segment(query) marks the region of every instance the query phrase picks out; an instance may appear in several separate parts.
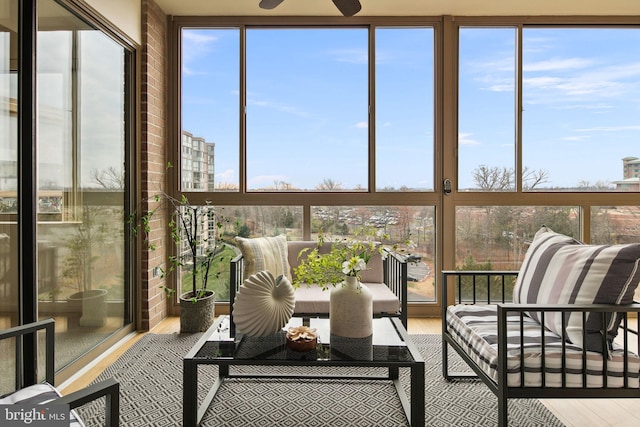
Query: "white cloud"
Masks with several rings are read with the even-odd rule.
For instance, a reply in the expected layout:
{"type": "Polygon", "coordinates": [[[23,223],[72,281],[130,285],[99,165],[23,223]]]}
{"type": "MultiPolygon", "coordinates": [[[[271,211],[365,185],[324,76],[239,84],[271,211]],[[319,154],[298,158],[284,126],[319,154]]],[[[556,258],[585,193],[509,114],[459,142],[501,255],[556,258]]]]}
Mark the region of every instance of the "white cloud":
{"type": "Polygon", "coordinates": [[[640,126],[609,126],[611,127],[601,126],[603,127],[585,128],[581,129],[577,129],[578,132],[610,132],[631,131],[640,131],[640,126]]]}
{"type": "Polygon", "coordinates": [[[249,180],[248,184],[250,188],[259,188],[267,186],[274,186],[276,182],[289,182],[289,178],[285,175],[263,175],[257,176],[249,180]]]}
{"type": "MultiPolygon", "coordinates": [[[[594,106],[594,101],[600,99],[607,99],[625,94],[636,93],[640,86],[637,82],[640,75],[640,63],[630,63],[585,69],[576,74],[574,69],[568,68],[553,68],[553,65],[547,61],[538,63],[537,67],[532,67],[526,71],[554,71],[554,75],[543,75],[524,79],[527,101],[534,103],[551,103],[566,102],[568,96],[574,99],[581,99],[594,106]]],[[[554,65],[560,65],[563,61],[556,61],[554,65]]],[[[585,60],[584,65],[590,62],[585,60]]],[[[567,60],[567,64],[573,61],[567,60]]]]}
{"type": "Polygon", "coordinates": [[[480,82],[481,89],[496,92],[513,92],[515,87],[515,66],[513,58],[509,57],[491,61],[477,62],[466,62],[461,65],[462,74],[468,74],[472,76],[475,81],[480,82]]]}
{"type": "Polygon", "coordinates": [[[495,92],[513,92],[515,87],[512,81],[511,83],[501,84],[496,84],[486,87],[486,91],[487,90],[495,92]]]}
{"type": "Polygon", "coordinates": [[[586,136],[571,136],[563,137],[562,140],[572,142],[576,142],[583,141],[591,138],[588,136],[584,135],[586,136]]]}
{"type": "Polygon", "coordinates": [[[366,122],[361,121],[361,122],[356,123],[355,127],[358,128],[363,129],[367,129],[368,127],[368,123],[366,122]]]}
{"type": "Polygon", "coordinates": [[[300,117],[308,117],[312,116],[307,112],[296,107],[279,102],[275,102],[267,100],[262,100],[252,97],[247,99],[247,104],[253,106],[264,108],[272,109],[278,111],[300,117]]]}
{"type": "Polygon", "coordinates": [[[215,173],[215,178],[216,182],[223,183],[231,182],[235,180],[235,171],[232,169],[228,169],[224,171],[219,173],[215,173]]]}
{"type": "Polygon", "coordinates": [[[190,75],[204,73],[204,71],[197,71],[191,68],[192,60],[201,60],[203,55],[205,55],[211,51],[214,44],[219,40],[216,36],[204,34],[197,30],[194,31],[182,31],[182,37],[183,41],[182,46],[182,72],[186,75],[190,75]]]}
{"type": "Polygon", "coordinates": [[[471,138],[469,137],[473,134],[469,133],[459,133],[458,136],[458,144],[461,145],[481,145],[478,141],[471,138]]]}
{"type": "Polygon", "coordinates": [[[568,110],[609,110],[613,109],[613,105],[603,104],[593,104],[587,103],[585,104],[581,104],[567,105],[559,107],[559,109],[568,110]]]}
{"type": "Polygon", "coordinates": [[[561,59],[553,59],[535,62],[526,63],[523,68],[525,72],[549,71],[554,70],[582,69],[592,65],[593,61],[581,58],[565,58],[561,59]]]}
{"type": "Polygon", "coordinates": [[[328,55],[338,62],[342,62],[358,64],[367,64],[369,59],[368,57],[368,53],[366,49],[339,49],[335,50],[327,51],[328,55]]]}
{"type": "Polygon", "coordinates": [[[515,64],[513,56],[508,56],[508,55],[501,58],[493,60],[477,61],[466,61],[461,63],[460,67],[462,71],[480,72],[492,74],[496,74],[496,72],[502,72],[513,73],[515,69],[515,64]]]}
{"type": "Polygon", "coordinates": [[[557,87],[563,82],[567,80],[556,77],[535,77],[531,78],[523,79],[524,84],[529,90],[529,87],[537,89],[548,89],[557,87]]]}

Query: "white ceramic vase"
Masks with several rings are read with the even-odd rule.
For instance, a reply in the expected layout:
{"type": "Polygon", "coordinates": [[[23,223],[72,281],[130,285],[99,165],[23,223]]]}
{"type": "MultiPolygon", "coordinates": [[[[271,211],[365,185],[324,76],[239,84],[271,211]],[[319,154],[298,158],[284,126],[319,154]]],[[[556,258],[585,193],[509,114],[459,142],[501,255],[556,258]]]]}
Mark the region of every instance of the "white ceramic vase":
{"type": "Polygon", "coordinates": [[[361,285],[356,277],[352,276],[346,276],[343,286],[338,285],[331,290],[330,299],[330,331],[332,335],[350,338],[364,338],[372,336],[373,312],[373,300],[371,291],[365,286],[361,285]]]}

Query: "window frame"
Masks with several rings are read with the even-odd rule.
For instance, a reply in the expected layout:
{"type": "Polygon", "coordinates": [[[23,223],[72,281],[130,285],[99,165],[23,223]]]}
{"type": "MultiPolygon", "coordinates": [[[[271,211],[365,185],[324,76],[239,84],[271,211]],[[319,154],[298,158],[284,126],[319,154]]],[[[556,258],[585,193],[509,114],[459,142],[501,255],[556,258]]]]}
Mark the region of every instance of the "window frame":
{"type": "MultiPolygon", "coordinates": [[[[433,155],[435,160],[439,158],[440,113],[438,108],[442,85],[438,83],[440,75],[437,65],[441,56],[440,40],[442,21],[441,17],[395,18],[370,18],[354,17],[348,21],[338,18],[294,17],[175,17],[171,23],[169,46],[173,67],[169,72],[172,86],[169,96],[169,141],[180,141],[181,130],[180,92],[181,70],[180,51],[182,30],[186,28],[203,28],[212,27],[240,29],[240,126],[240,157],[239,166],[240,187],[238,192],[198,192],[180,191],[180,172],[173,169],[168,172],[168,187],[175,197],[186,196],[192,204],[203,204],[210,200],[214,205],[233,206],[251,206],[255,205],[276,206],[303,206],[303,239],[311,241],[311,210],[313,206],[434,206],[437,212],[440,204],[439,186],[440,166],[438,161],[434,161],[433,172],[434,191],[423,192],[419,191],[403,192],[375,191],[375,171],[374,132],[375,114],[375,27],[433,27],[434,83],[434,122],[433,155]],[[246,121],[245,114],[246,96],[244,52],[245,31],[249,28],[368,28],[369,32],[369,140],[369,156],[368,187],[367,191],[315,192],[290,192],[248,191],[246,183],[246,121]]],[[[179,144],[169,143],[169,160],[175,165],[180,157],[179,144]]],[[[414,304],[434,307],[432,302],[414,304]]]]}
{"type": "MultiPolygon", "coordinates": [[[[520,176],[516,182],[515,191],[507,193],[461,192],[456,191],[457,162],[458,27],[504,26],[515,27],[520,35],[524,26],[575,26],[594,27],[621,26],[638,28],[637,17],[583,16],[486,16],[352,17],[348,21],[338,17],[173,17],[171,24],[169,46],[173,67],[169,70],[171,85],[169,96],[169,141],[179,141],[181,129],[180,104],[180,32],[184,28],[225,27],[236,26],[242,30],[249,27],[317,27],[366,26],[370,28],[370,37],[374,37],[376,27],[411,26],[432,26],[434,30],[434,190],[430,192],[377,192],[371,181],[367,192],[312,193],[308,192],[246,192],[244,163],[247,155],[241,142],[239,167],[240,191],[232,193],[210,193],[178,191],[180,181],[177,170],[169,171],[169,188],[176,196],[185,195],[193,204],[201,204],[207,201],[226,206],[258,205],[273,206],[295,205],[303,207],[304,239],[310,239],[310,206],[403,206],[434,206],[436,214],[435,267],[437,271],[455,267],[455,219],[452,213],[460,206],[577,206],[580,210],[580,238],[588,243],[590,236],[590,206],[614,205],[619,206],[637,205],[637,194],[585,192],[524,192],[520,176]],[[443,181],[447,178],[453,181],[453,192],[443,193],[443,181]]],[[[410,316],[438,316],[441,302],[438,294],[435,303],[413,303],[410,307],[410,316]]],[[[516,114],[516,171],[521,170],[521,112],[516,114]]],[[[240,130],[241,140],[245,138],[244,104],[246,97],[244,83],[241,81],[240,130]]],[[[517,41],[518,51],[517,83],[522,81],[522,42],[520,36],[517,41]]],[[[170,144],[170,160],[179,159],[179,145],[170,144]]],[[[522,105],[522,88],[518,87],[516,93],[516,105],[522,105]]],[[[370,62],[370,79],[375,82],[375,68],[370,62]]],[[[375,123],[375,107],[373,103],[369,124],[375,123]]],[[[370,84],[370,99],[375,99],[375,84],[370,84]]],[[[375,168],[375,159],[371,153],[368,167],[375,168]]],[[[372,149],[375,135],[370,132],[369,143],[372,149]]],[[[240,68],[241,79],[245,78],[242,58],[240,68]]],[[[374,174],[374,169],[370,173],[370,182],[374,174]]]]}

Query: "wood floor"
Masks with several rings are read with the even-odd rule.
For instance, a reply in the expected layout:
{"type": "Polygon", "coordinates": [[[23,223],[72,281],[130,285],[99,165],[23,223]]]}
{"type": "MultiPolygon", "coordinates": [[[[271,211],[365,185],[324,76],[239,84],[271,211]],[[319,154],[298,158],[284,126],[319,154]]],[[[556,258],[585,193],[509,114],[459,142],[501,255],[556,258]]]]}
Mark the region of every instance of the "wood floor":
{"type": "MultiPolygon", "coordinates": [[[[561,421],[568,427],[628,427],[640,425],[640,399],[549,399],[541,401],[561,421]]],[[[83,388],[89,384],[105,369],[114,362],[117,358],[142,337],[145,333],[136,333],[124,340],[112,350],[89,367],[61,385],[62,393],[68,393],[83,388]]],[[[439,334],[441,330],[441,323],[439,318],[410,318],[407,331],[411,334],[439,334]]],[[[150,332],[158,334],[166,334],[179,332],[179,318],[172,317],[164,320],[150,332]]]]}

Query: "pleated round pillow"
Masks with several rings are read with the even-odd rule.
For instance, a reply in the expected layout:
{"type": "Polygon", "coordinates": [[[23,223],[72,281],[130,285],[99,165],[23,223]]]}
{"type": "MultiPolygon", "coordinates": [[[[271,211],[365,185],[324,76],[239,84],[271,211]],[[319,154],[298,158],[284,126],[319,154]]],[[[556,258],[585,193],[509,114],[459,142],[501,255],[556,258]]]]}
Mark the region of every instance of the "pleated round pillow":
{"type": "Polygon", "coordinates": [[[255,336],[266,336],[280,331],[290,320],[294,312],[295,304],[294,289],[289,280],[283,274],[276,277],[269,271],[265,270],[256,273],[248,277],[241,286],[233,304],[233,320],[238,330],[246,335],[255,336]]]}

